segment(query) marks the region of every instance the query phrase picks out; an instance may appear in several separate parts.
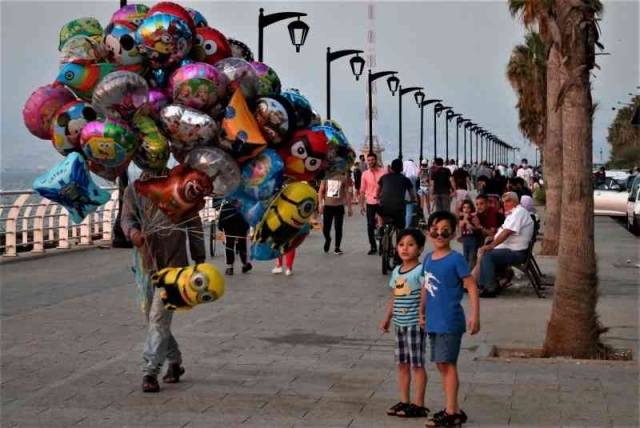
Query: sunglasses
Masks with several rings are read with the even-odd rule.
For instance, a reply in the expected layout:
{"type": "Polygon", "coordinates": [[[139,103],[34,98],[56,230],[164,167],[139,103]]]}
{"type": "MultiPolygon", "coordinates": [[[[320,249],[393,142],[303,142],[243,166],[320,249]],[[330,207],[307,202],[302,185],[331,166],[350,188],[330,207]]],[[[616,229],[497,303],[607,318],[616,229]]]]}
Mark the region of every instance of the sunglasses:
{"type": "Polygon", "coordinates": [[[444,239],[448,239],[451,235],[451,233],[449,230],[445,230],[441,232],[439,232],[434,230],[429,232],[430,237],[434,239],[438,239],[436,238],[441,237],[444,239]]]}

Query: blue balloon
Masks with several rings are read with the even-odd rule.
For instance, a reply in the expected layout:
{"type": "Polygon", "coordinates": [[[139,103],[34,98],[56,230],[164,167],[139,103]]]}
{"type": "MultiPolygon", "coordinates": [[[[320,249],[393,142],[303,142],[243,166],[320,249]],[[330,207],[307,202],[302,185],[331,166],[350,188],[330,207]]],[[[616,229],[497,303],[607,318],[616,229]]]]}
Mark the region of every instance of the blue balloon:
{"type": "Polygon", "coordinates": [[[327,144],[329,148],[326,159],[327,165],[320,178],[329,177],[335,174],[347,172],[353,164],[355,160],[354,153],[344,133],[335,122],[325,121],[324,125],[313,126],[311,129],[315,132],[324,132],[327,138],[327,144]]]}
{"type": "Polygon", "coordinates": [[[266,212],[271,200],[258,200],[248,197],[242,193],[236,192],[228,197],[228,198],[238,210],[238,211],[248,224],[255,227],[261,220],[266,212]]]}
{"type": "Polygon", "coordinates": [[[78,224],[88,215],[92,213],[101,205],[107,202],[111,197],[110,193],[96,186],[91,177],[85,161],[79,153],[73,152],[48,172],[36,179],[33,185],[34,190],[44,197],[65,207],[68,211],[73,222],[78,224]]]}
{"type": "Polygon", "coordinates": [[[277,193],[282,184],[284,176],[284,162],[274,149],[267,149],[262,152],[250,160],[242,167],[241,174],[241,179],[240,192],[253,199],[262,200],[269,198],[277,193]]]}
{"type": "Polygon", "coordinates": [[[313,110],[311,105],[307,98],[300,93],[297,89],[287,89],[282,91],[280,95],[287,99],[293,105],[295,113],[295,125],[296,129],[303,129],[309,126],[313,117],[313,110]]]}

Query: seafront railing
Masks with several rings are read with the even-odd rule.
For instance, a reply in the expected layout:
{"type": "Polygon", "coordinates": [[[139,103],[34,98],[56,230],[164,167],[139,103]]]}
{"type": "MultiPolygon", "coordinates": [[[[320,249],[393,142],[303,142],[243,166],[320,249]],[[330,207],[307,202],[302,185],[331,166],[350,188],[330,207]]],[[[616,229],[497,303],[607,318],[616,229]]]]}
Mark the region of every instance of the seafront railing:
{"type": "MultiPolygon", "coordinates": [[[[112,238],[113,225],[118,213],[118,201],[119,191],[117,187],[105,188],[112,195],[109,201],[83,220],[82,224],[76,225],[70,222],[67,210],[60,205],[42,197],[33,190],[0,191],[0,254],[5,257],[15,257],[21,252],[43,253],[51,249],[65,250],[77,246],[86,246],[91,245],[96,241],[109,242],[112,238]]],[[[199,212],[205,224],[216,220],[218,212],[214,206],[212,198],[207,198],[205,208],[199,212]]]]}

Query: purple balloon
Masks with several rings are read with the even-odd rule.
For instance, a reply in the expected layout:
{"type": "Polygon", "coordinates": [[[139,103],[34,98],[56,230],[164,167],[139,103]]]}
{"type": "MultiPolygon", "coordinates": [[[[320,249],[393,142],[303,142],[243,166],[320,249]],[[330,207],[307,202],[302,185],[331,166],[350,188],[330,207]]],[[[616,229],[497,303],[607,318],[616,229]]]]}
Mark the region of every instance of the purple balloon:
{"type": "Polygon", "coordinates": [[[149,90],[149,97],[148,102],[153,111],[157,113],[165,106],[169,103],[169,98],[166,93],[161,89],[157,88],[153,88],[149,90]]]}
{"type": "Polygon", "coordinates": [[[205,111],[215,105],[226,97],[229,83],[228,78],[215,67],[206,63],[194,63],[187,64],[179,68],[172,73],[169,80],[169,92],[171,95],[174,103],[205,111]]]}

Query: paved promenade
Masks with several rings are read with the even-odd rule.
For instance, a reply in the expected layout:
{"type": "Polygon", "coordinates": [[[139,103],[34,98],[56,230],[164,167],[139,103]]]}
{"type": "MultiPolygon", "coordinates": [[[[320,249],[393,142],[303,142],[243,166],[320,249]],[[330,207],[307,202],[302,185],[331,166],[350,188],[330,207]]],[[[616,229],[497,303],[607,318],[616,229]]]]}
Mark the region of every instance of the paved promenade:
{"type": "MultiPolygon", "coordinates": [[[[1,265],[1,427],[44,427],[422,427],[423,419],[406,420],[384,416],[385,409],[398,401],[396,373],[393,361],[393,336],[380,334],[377,328],[388,300],[387,278],[379,273],[379,257],[367,256],[365,220],[359,214],[346,221],[344,256],[323,255],[321,234],[315,231],[298,253],[293,277],[271,275],[272,263],[256,263],[253,273],[228,277],[226,296],[220,301],[174,316],[174,331],[184,353],[186,373],[179,385],[162,385],[160,394],[141,394],[140,354],[146,331],[144,321],[134,301],[129,250],[90,250],[1,265]]],[[[631,363],[502,360],[487,357],[491,345],[540,347],[553,300],[537,298],[529,285],[522,282],[497,299],[481,300],[482,331],[474,337],[465,336],[461,358],[461,406],[469,415],[467,426],[565,427],[570,426],[638,426],[638,360],[631,363]]],[[[596,218],[596,235],[601,291],[599,313],[604,324],[611,328],[603,339],[616,347],[632,348],[637,359],[638,349],[638,240],[609,218],[596,218]]],[[[428,406],[435,412],[445,405],[435,365],[429,363],[428,406]]],[[[543,258],[539,261],[546,274],[555,272],[555,259],[543,258]]],[[[209,260],[223,270],[224,262],[219,245],[217,257],[209,260]]]]}

